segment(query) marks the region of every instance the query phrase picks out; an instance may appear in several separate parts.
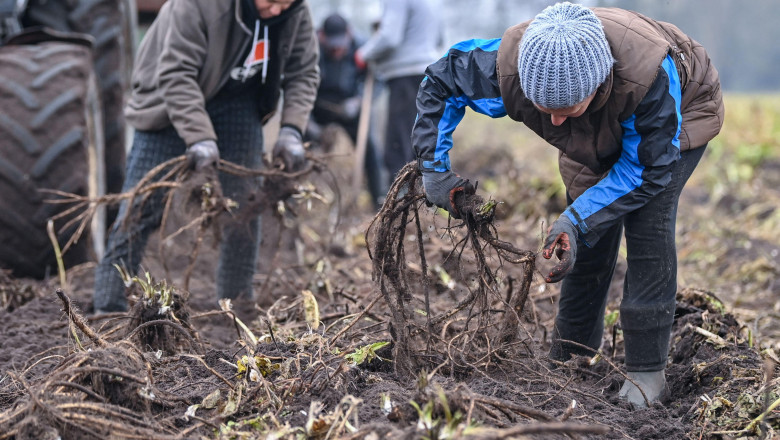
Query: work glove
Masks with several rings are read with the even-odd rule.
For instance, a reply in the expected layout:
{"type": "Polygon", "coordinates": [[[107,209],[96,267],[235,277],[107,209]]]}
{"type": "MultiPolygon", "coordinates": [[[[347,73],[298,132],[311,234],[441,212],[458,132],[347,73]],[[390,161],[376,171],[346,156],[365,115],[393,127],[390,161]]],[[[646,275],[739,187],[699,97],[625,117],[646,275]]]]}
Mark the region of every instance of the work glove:
{"type": "Polygon", "coordinates": [[[323,133],[323,127],[318,123],[310,118],[307,124],[305,136],[308,139],[316,141],[320,141],[319,140],[323,133]]]}
{"type": "Polygon", "coordinates": [[[219,159],[219,151],[216,142],[213,140],[204,140],[195,143],[187,148],[185,155],[190,168],[199,171],[212,166],[217,166],[219,159]]]}
{"type": "Polygon", "coordinates": [[[358,117],[361,107],[361,96],[356,96],[347,99],[342,103],[341,108],[343,117],[347,120],[352,120],[358,117]]]}
{"type": "Polygon", "coordinates": [[[577,248],[577,230],[569,218],[563,213],[551,226],[548,231],[544,244],[543,251],[543,258],[550,259],[555,254],[559,260],[558,264],[553,267],[544,280],[548,283],[552,283],[557,282],[564,278],[569,271],[573,268],[576,258],[577,248]]]}
{"type": "Polygon", "coordinates": [[[354,57],[354,62],[356,66],[359,71],[365,70],[367,66],[367,64],[363,57],[362,58],[362,54],[359,50],[355,52],[354,57]]]}
{"type": "Polygon", "coordinates": [[[450,170],[440,172],[429,170],[423,170],[422,175],[423,185],[426,197],[429,202],[448,211],[450,215],[456,218],[461,218],[461,214],[458,211],[455,202],[455,198],[458,193],[469,194],[475,194],[475,189],[468,179],[464,179],[450,170]]]}
{"type": "Polygon", "coordinates": [[[301,133],[295,128],[288,126],[283,126],[280,131],[276,142],[273,149],[273,159],[281,159],[284,165],[284,169],[289,172],[299,171],[305,165],[305,155],[301,133]]]}

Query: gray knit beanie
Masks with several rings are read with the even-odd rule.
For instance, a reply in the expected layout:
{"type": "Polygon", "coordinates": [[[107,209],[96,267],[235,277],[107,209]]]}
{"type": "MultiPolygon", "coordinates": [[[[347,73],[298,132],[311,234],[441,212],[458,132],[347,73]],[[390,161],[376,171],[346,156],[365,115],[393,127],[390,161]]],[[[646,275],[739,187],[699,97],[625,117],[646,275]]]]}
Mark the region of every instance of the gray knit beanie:
{"type": "Polygon", "coordinates": [[[521,86],[526,96],[535,104],[550,109],[571,107],[581,102],[596,90],[609,74],[614,61],[600,21],[592,11],[585,7],[567,2],[563,2],[548,7],[536,16],[527,28],[520,43],[518,61],[518,69],[521,86]]]}

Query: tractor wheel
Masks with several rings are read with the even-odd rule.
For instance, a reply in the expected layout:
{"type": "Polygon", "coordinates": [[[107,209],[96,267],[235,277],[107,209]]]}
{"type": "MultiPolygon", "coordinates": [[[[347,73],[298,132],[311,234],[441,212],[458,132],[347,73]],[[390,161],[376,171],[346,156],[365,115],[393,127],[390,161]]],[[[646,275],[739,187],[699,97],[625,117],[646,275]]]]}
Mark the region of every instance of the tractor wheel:
{"type": "Polygon", "coordinates": [[[40,25],[59,31],[84,33],[92,36],[95,40],[94,53],[95,66],[103,108],[103,120],[106,143],[105,161],[107,192],[116,193],[121,191],[124,177],[127,136],[123,110],[125,93],[129,87],[135,46],[137,13],[134,0],[30,0],[26,9],[25,26],[40,25]]]}
{"type": "MultiPolygon", "coordinates": [[[[0,47],[0,195],[0,267],[12,269],[15,276],[42,278],[57,272],[53,246],[47,234],[46,226],[49,219],[67,209],[66,205],[45,202],[58,197],[40,190],[53,189],[67,193],[96,197],[105,191],[104,151],[101,106],[91,50],[86,46],[52,41],[29,45],[9,45],[0,47]]],[[[96,257],[87,233],[62,256],[68,267],[96,257]]],[[[63,247],[75,231],[76,226],[60,230],[72,215],[54,223],[59,245],[63,247]]],[[[102,234],[105,229],[103,213],[95,216],[91,229],[102,234]]],[[[99,235],[93,239],[96,244],[102,244],[103,238],[99,235]]]]}

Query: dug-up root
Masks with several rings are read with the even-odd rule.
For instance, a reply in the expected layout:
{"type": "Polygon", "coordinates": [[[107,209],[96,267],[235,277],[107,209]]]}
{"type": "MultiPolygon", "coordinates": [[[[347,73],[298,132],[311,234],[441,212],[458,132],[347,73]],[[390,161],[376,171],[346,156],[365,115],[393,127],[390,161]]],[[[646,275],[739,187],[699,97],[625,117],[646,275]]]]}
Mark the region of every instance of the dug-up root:
{"type": "Polygon", "coordinates": [[[109,342],[88,326],[85,319],[72,309],[69,298],[61,291],[57,291],[71,323],[85,336],[92,341],[93,347],[76,351],[64,358],[62,362],[41,381],[31,384],[24,378],[25,374],[9,373],[10,378],[27,394],[14,407],[0,415],[0,439],[44,439],[67,438],[92,439],[117,438],[174,438],[174,428],[156,421],[150,415],[154,406],[170,405],[169,396],[155,387],[151,367],[137,347],[127,340],[109,342]]]}
{"type": "MultiPolygon", "coordinates": [[[[174,424],[181,421],[155,418],[162,408],[173,407],[184,402],[180,396],[169,393],[156,385],[152,367],[163,354],[176,359],[197,358],[216,379],[228,385],[238,402],[247,402],[263,394],[272,404],[279,404],[284,398],[275,398],[269,383],[253,388],[246,386],[247,378],[238,379],[218,372],[203,361],[203,351],[196,333],[189,323],[186,285],[205,234],[212,231],[218,239],[221,218],[239,221],[245,216],[276,208],[281,202],[291,211],[287,201],[304,191],[296,181],[306,174],[325,169],[323,162],[309,156],[309,165],[301,171],[289,173],[270,166],[260,170],[250,169],[222,160],[218,169],[203,173],[193,173],[182,156],[164,163],[152,170],[130,191],[94,199],[58,192],[51,192],[56,198],[50,203],[71,204],[59,217],[71,219],[63,228],[76,228],[76,233],[64,247],[63,252],[82,234],[100,206],[127,203],[128,209],[123,223],[115,227],[134,227],[143,206],[154,193],[161,192],[164,209],[160,231],[166,231],[165,225],[174,208],[174,196],[183,197],[186,204],[198,208],[190,221],[160,242],[192,229],[197,235],[186,272],[184,289],[178,290],[163,282],[157,282],[148,274],[136,276],[119,267],[126,284],[140,292],[129,313],[108,321],[100,331],[95,331],[74,308],[68,296],[61,290],[57,292],[71,327],[75,350],[42,380],[29,379],[28,370],[19,374],[9,373],[4,386],[20,397],[13,408],[0,413],[0,439],[151,439],[186,438],[174,424]],[[237,210],[234,202],[222,194],[217,171],[242,177],[261,185],[241,210],[237,210]]],[[[218,421],[198,423],[195,427],[214,426],[218,421]]],[[[318,370],[324,375],[338,367],[318,370]]],[[[324,381],[311,379],[318,387],[324,381]]]]}
{"type": "Polygon", "coordinates": [[[124,323],[119,322],[114,329],[117,333],[125,333],[124,339],[131,341],[146,351],[160,352],[167,355],[173,354],[187,348],[200,352],[202,351],[197,333],[190,323],[190,310],[187,304],[189,295],[185,292],[180,292],[174,286],[170,285],[164,280],[155,282],[149,273],[145,273],[145,280],[138,276],[131,277],[123,270],[119,270],[127,285],[135,284],[139,292],[138,299],[128,312],[124,323]]]}
{"type": "Polygon", "coordinates": [[[183,290],[188,290],[190,278],[206,234],[210,231],[218,241],[223,221],[243,221],[288,200],[302,191],[298,182],[302,177],[314,172],[321,172],[326,169],[325,162],[320,158],[308,156],[308,165],[297,172],[286,172],[269,163],[259,169],[251,169],[222,159],[217,167],[193,172],[187,161],[186,156],[182,155],[160,164],[151,170],[131,189],[125,192],[93,198],[54,190],[44,190],[53,197],[46,203],[66,205],[67,209],[52,218],[52,222],[68,219],[59,229],[59,233],[76,228],[61,250],[63,254],[80,239],[101,207],[118,205],[123,202],[127,203],[127,212],[118,228],[131,228],[140,220],[143,206],[154,196],[162,196],[163,208],[160,231],[167,231],[167,225],[181,198],[188,216],[188,222],[160,239],[159,252],[166,278],[171,278],[165,254],[164,243],[188,231],[194,232],[193,249],[189,256],[189,263],[184,273],[183,290]],[[223,194],[217,172],[245,178],[253,190],[248,202],[241,206],[223,194]]]}
{"type": "Polygon", "coordinates": [[[126,347],[119,346],[79,353],[70,357],[44,382],[30,385],[20,375],[10,375],[26,393],[28,398],[22,400],[12,409],[0,415],[0,439],[78,438],[83,439],[126,438],[173,438],[173,430],[150,417],[149,408],[153,399],[162,404],[160,396],[155,395],[145,365],[138,363],[140,356],[132,354],[132,350],[126,347]],[[139,368],[136,373],[129,373],[127,368],[139,368]]]}
{"type": "Polygon", "coordinates": [[[394,345],[395,371],[409,377],[415,376],[417,371],[444,367],[453,373],[482,369],[494,361],[496,353],[516,352],[522,338],[520,320],[529,292],[535,266],[535,253],[518,248],[498,238],[492,219],[496,202],[473,195],[456,200],[459,212],[464,213],[464,220],[450,219],[443,235],[452,242],[452,250],[445,260],[457,268],[450,276],[459,280],[468,290],[464,297],[446,311],[433,311],[430,306],[435,276],[425,249],[427,229],[423,227],[426,201],[416,163],[409,163],[399,173],[389,191],[385,202],[367,230],[366,236],[373,265],[373,277],[392,315],[391,329],[394,345]],[[503,270],[505,263],[521,265],[521,277],[507,277],[503,270]]]}

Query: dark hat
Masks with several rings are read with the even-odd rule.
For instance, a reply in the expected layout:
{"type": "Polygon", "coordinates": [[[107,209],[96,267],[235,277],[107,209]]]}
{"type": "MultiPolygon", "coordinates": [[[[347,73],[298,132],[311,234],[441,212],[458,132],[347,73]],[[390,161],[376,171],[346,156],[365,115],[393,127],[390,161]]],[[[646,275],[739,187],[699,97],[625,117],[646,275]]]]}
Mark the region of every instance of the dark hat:
{"type": "Polygon", "coordinates": [[[347,21],[340,15],[336,13],[333,13],[324,20],[322,27],[322,31],[325,37],[326,45],[333,48],[341,48],[349,46],[348,26],[347,21]]]}

